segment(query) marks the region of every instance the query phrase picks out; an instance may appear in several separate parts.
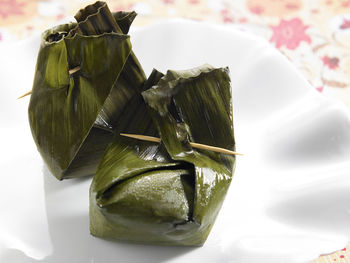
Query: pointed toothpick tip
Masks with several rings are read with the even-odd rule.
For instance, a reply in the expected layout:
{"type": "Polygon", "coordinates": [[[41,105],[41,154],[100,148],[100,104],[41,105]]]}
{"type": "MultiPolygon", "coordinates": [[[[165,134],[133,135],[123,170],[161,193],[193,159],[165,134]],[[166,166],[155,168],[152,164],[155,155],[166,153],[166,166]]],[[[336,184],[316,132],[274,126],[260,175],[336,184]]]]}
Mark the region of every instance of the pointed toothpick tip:
{"type": "MultiPolygon", "coordinates": [[[[218,147],[202,144],[190,142],[190,145],[194,148],[207,150],[222,153],[232,155],[238,155],[242,156],[244,154],[239,153],[226,149],[218,147]]],[[[156,137],[141,135],[136,134],[132,134],[120,133],[121,136],[137,139],[145,141],[156,142],[161,142],[161,139],[156,137]]]]}
{"type": "MultiPolygon", "coordinates": [[[[75,67],[71,69],[68,71],[69,75],[71,75],[80,70],[81,68],[82,67],[78,66],[76,67],[75,67]]],[[[19,97],[16,99],[20,99],[32,94],[32,91],[29,91],[19,97]]]]}
{"type": "Polygon", "coordinates": [[[16,99],[20,99],[32,94],[32,91],[29,91],[19,97],[16,99]]]}

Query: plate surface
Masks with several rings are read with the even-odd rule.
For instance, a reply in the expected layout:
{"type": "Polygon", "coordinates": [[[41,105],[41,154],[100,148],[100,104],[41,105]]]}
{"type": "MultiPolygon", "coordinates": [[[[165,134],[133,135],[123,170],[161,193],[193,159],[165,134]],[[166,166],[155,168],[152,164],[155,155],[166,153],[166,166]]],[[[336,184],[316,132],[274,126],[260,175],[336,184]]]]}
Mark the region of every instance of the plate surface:
{"type": "Polygon", "coordinates": [[[317,93],[282,55],[265,41],[254,36],[225,27],[180,20],[175,20],[137,29],[130,33],[134,51],[148,75],[154,67],[164,72],[168,69],[186,69],[208,63],[216,67],[229,66],[232,80],[237,151],[245,154],[238,158],[236,172],[222,209],[205,245],[199,248],[162,247],[111,242],[89,236],[88,193],[91,178],[59,182],[50,174],[40,157],[31,136],[27,118],[27,107],[29,99],[15,100],[18,96],[31,89],[39,42],[38,37],[17,43],[0,45],[0,88],[0,143],[1,147],[0,236],[0,262],[73,262],[77,263],[96,262],[226,262],[244,263],[255,262],[309,262],[320,254],[340,249],[350,242],[350,114],[346,107],[317,93]]]}

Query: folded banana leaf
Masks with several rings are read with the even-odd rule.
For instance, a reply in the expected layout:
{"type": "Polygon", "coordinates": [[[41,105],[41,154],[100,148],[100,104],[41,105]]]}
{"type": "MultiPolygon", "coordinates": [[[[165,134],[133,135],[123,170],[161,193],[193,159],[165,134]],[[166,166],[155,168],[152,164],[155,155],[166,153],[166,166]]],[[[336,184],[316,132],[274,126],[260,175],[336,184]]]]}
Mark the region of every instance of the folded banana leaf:
{"type": "Polygon", "coordinates": [[[166,75],[154,70],[144,86],[143,98],[135,97],[120,120],[113,142],[108,146],[99,166],[90,188],[90,231],[92,235],[104,238],[111,238],[126,241],[165,245],[200,246],[205,242],[219,211],[233,176],[235,157],[209,151],[193,149],[189,142],[195,142],[235,150],[232,113],[231,90],[228,68],[213,68],[208,65],[186,71],[168,71],[166,75]],[[147,142],[120,136],[119,132],[160,137],[161,143],[147,142]]]}
{"type": "Polygon", "coordinates": [[[145,79],[145,75],[136,57],[132,51],[128,31],[131,24],[136,15],[135,12],[123,12],[111,13],[105,2],[97,2],[79,11],[76,16],[77,23],[72,23],[58,26],[43,32],[36,68],[33,87],[28,111],[31,130],[34,140],[41,155],[53,175],[59,179],[78,177],[94,174],[104,151],[113,138],[113,134],[119,118],[131,98],[137,94],[141,93],[145,79]]]}

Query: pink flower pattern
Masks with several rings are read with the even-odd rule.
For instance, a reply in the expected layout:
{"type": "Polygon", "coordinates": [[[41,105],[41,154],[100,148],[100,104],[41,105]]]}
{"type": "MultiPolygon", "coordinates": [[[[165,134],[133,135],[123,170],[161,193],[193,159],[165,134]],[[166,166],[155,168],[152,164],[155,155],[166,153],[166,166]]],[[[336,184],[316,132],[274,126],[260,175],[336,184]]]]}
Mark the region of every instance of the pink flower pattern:
{"type": "Polygon", "coordinates": [[[229,10],[227,9],[223,9],[222,11],[221,9],[221,14],[223,22],[226,23],[233,23],[234,21],[233,17],[230,14],[229,10]]]}
{"type": "Polygon", "coordinates": [[[286,6],[287,9],[297,9],[300,7],[298,5],[291,3],[287,3],[286,6]]]}
{"type": "Polygon", "coordinates": [[[282,19],[279,24],[280,25],[275,26],[271,26],[273,33],[272,37],[270,38],[270,42],[275,42],[277,49],[285,45],[287,49],[294,50],[299,46],[302,41],[304,41],[310,44],[311,40],[310,36],[305,33],[305,32],[308,27],[304,25],[302,21],[298,17],[290,20],[286,20],[282,19]]]}
{"type": "Polygon", "coordinates": [[[324,65],[328,67],[330,69],[334,70],[338,68],[339,64],[339,58],[335,57],[324,56],[322,59],[324,65]]]}
{"type": "Polygon", "coordinates": [[[4,19],[12,15],[23,15],[23,7],[27,4],[23,3],[19,3],[15,0],[0,0],[0,16],[4,19]]]}
{"type": "Polygon", "coordinates": [[[174,4],[175,1],[173,0],[162,0],[164,4],[174,4]]]}
{"type": "Polygon", "coordinates": [[[262,6],[253,6],[255,7],[251,7],[250,10],[252,13],[259,15],[263,13],[264,9],[262,6]]]}
{"type": "Polygon", "coordinates": [[[345,30],[346,29],[350,29],[350,19],[344,19],[344,20],[341,26],[340,25],[340,29],[345,30]]]}
{"type": "Polygon", "coordinates": [[[316,90],[320,92],[322,92],[324,88],[323,86],[318,86],[320,87],[316,87],[316,90]]]}
{"type": "Polygon", "coordinates": [[[350,5],[350,0],[342,2],[342,7],[349,7],[350,5]]]}

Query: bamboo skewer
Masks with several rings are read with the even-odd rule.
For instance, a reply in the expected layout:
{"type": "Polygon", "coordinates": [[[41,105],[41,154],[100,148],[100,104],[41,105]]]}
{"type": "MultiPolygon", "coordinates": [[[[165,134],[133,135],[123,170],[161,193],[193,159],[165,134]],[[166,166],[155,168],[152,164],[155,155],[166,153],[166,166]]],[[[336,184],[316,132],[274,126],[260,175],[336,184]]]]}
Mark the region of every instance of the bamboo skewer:
{"type": "MultiPolygon", "coordinates": [[[[80,70],[81,69],[80,66],[76,66],[78,67],[73,68],[68,71],[69,75],[71,75],[80,70]]],[[[20,99],[27,96],[32,94],[32,90],[30,91],[29,91],[17,98],[18,99],[20,99]]]]}
{"type": "MultiPolygon", "coordinates": [[[[208,145],[190,142],[190,145],[194,148],[207,150],[231,155],[244,155],[240,153],[239,153],[226,149],[208,145]]],[[[134,134],[130,134],[120,133],[121,136],[123,136],[140,140],[154,142],[160,143],[161,141],[161,139],[156,137],[141,135],[134,134]]]]}

